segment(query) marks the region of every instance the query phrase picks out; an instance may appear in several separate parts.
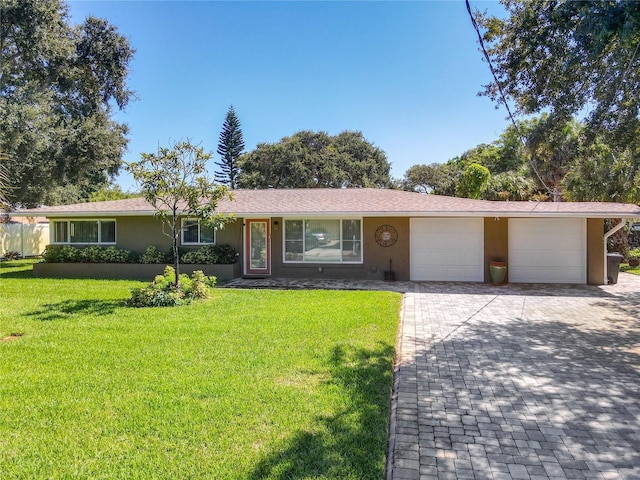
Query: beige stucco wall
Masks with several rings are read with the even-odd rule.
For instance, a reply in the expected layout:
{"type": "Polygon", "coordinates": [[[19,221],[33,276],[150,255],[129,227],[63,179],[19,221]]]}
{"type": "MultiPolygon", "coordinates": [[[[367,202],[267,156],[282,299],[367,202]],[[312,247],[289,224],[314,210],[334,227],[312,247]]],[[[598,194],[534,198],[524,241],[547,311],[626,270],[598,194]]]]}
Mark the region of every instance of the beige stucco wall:
{"type": "Polygon", "coordinates": [[[362,264],[288,263],[283,263],[283,218],[272,218],[271,225],[271,242],[272,276],[299,278],[346,278],[380,280],[385,278],[384,272],[389,270],[389,260],[392,260],[392,268],[396,280],[409,280],[409,219],[392,217],[363,217],[363,260],[362,264]],[[390,247],[382,247],[375,242],[375,230],[382,225],[392,225],[398,232],[398,241],[390,247]]]}
{"type": "Polygon", "coordinates": [[[604,257],[605,253],[604,234],[604,219],[587,219],[587,283],[593,285],[602,285],[604,282],[604,257]]]}
{"type": "MultiPolygon", "coordinates": [[[[508,262],[508,252],[509,248],[508,241],[508,219],[504,218],[484,217],[484,262],[485,266],[484,273],[484,283],[490,283],[490,261],[501,261],[508,262]]],[[[507,270],[507,278],[504,280],[508,282],[508,267],[507,270]]]]}
{"type": "MultiPolygon", "coordinates": [[[[127,216],[127,217],[116,217],[116,247],[120,249],[126,249],[140,253],[144,253],[149,246],[154,246],[161,251],[168,251],[172,245],[172,239],[163,233],[162,224],[160,220],[152,216],[127,216]]],[[[216,242],[219,244],[228,244],[239,250],[242,242],[242,221],[241,220],[229,224],[216,232],[216,242]]],[[[186,248],[195,249],[200,248],[200,246],[189,246],[186,248]]],[[[96,217],[86,218],[89,219],[96,220],[96,217]]],[[[83,218],[78,218],[78,220],[83,220],[83,218]]]]}
{"type": "Polygon", "coordinates": [[[409,218],[383,217],[370,217],[364,219],[364,258],[365,266],[370,273],[377,274],[376,279],[384,279],[384,271],[389,270],[389,261],[392,260],[392,270],[395,274],[395,280],[409,280],[410,276],[410,249],[409,218]],[[381,225],[391,225],[398,231],[398,240],[394,245],[387,247],[383,247],[378,244],[375,239],[375,232],[381,225]]]}
{"type": "Polygon", "coordinates": [[[141,253],[144,253],[148,246],[154,246],[161,251],[168,251],[171,247],[172,243],[170,238],[163,234],[161,223],[157,218],[149,216],[144,217],[118,217],[116,220],[116,244],[118,248],[130,250],[141,253]]]}
{"type": "MultiPolygon", "coordinates": [[[[363,264],[301,264],[283,263],[283,219],[279,217],[271,218],[271,276],[302,278],[347,278],[381,280],[385,278],[384,272],[389,269],[389,260],[392,260],[392,268],[396,280],[410,280],[410,249],[409,218],[387,217],[363,217],[363,264]],[[382,247],[375,242],[375,230],[385,224],[392,225],[398,232],[398,240],[392,247],[382,247]]],[[[162,251],[170,250],[171,240],[163,234],[160,221],[155,217],[117,217],[117,247],[142,253],[152,244],[162,251]]],[[[484,221],[484,257],[485,265],[484,282],[490,282],[489,265],[490,260],[499,260],[508,261],[508,218],[486,217],[484,221]]],[[[603,219],[587,219],[587,279],[589,284],[603,284],[604,266],[603,219]]],[[[227,244],[233,246],[240,254],[240,261],[243,261],[243,229],[244,219],[240,218],[217,231],[217,244],[227,244]]],[[[245,273],[238,269],[238,275],[245,273]]]]}
{"type": "Polygon", "coordinates": [[[238,252],[242,252],[243,226],[242,219],[237,219],[232,223],[227,224],[216,232],[216,243],[219,245],[229,245],[236,249],[238,252]]]}

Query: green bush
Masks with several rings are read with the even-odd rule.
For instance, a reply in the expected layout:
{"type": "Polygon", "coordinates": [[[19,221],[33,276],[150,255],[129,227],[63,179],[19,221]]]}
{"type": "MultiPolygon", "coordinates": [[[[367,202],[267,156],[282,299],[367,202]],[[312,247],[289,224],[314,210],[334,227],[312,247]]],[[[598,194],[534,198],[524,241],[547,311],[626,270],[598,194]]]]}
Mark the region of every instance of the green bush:
{"type": "Polygon", "coordinates": [[[237,251],[232,247],[228,245],[206,245],[195,251],[189,251],[181,255],[180,259],[182,264],[232,264],[236,262],[238,257],[237,251]]]}
{"type": "Polygon", "coordinates": [[[190,303],[196,299],[208,297],[208,287],[216,285],[216,277],[206,277],[202,271],[195,271],[190,278],[187,274],[180,274],[180,280],[178,288],[175,285],[175,272],[174,268],[170,266],[166,266],[163,275],[156,276],[153,282],[143,287],[133,288],[131,291],[131,298],[125,303],[129,306],[134,307],[153,307],[178,306],[190,303]]]}
{"type": "MultiPolygon", "coordinates": [[[[48,263],[129,263],[160,264],[173,262],[173,255],[171,251],[167,253],[159,251],[155,246],[149,246],[144,254],[140,255],[129,250],[119,249],[114,246],[104,247],[94,245],[80,248],[69,245],[48,245],[43,254],[44,261],[48,263]]],[[[232,264],[237,261],[238,253],[234,248],[228,245],[207,245],[195,251],[190,251],[181,246],[179,250],[180,262],[186,264],[232,264]]]]}
{"type": "Polygon", "coordinates": [[[60,263],[77,262],[82,261],[80,255],[80,251],[78,248],[66,245],[48,245],[45,249],[43,256],[44,261],[48,263],[60,263]]]}
{"type": "Polygon", "coordinates": [[[140,257],[141,263],[148,264],[154,264],[167,263],[169,260],[169,256],[165,253],[160,251],[154,246],[148,246],[144,254],[140,257]]]}
{"type": "MultiPolygon", "coordinates": [[[[97,246],[84,247],[86,248],[78,249],[77,255],[78,261],[86,263],[100,263],[101,255],[101,248],[97,246]]],[[[74,246],[70,248],[75,248],[74,246]]]]}
{"type": "Polygon", "coordinates": [[[122,249],[118,249],[113,246],[105,247],[95,246],[91,246],[80,248],[68,245],[48,245],[43,254],[44,261],[48,263],[72,263],[76,262],[91,263],[134,263],[138,261],[138,255],[134,252],[122,249]]]}
{"type": "Polygon", "coordinates": [[[101,263],[137,263],[139,260],[139,255],[136,253],[129,250],[121,249],[117,249],[114,245],[106,248],[102,249],[101,256],[101,263]]]}

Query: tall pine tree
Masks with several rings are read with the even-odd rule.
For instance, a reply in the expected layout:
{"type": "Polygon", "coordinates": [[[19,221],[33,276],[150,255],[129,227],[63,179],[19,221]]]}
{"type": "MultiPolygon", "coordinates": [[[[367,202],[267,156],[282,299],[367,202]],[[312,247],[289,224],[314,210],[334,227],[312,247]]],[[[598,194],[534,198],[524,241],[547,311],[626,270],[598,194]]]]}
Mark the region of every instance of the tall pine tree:
{"type": "Polygon", "coordinates": [[[236,189],[237,179],[239,171],[237,162],[244,149],[243,135],[240,126],[241,125],[231,104],[227,113],[219,139],[217,152],[221,157],[221,162],[215,162],[221,171],[215,171],[215,180],[221,184],[228,185],[230,189],[236,189]]]}

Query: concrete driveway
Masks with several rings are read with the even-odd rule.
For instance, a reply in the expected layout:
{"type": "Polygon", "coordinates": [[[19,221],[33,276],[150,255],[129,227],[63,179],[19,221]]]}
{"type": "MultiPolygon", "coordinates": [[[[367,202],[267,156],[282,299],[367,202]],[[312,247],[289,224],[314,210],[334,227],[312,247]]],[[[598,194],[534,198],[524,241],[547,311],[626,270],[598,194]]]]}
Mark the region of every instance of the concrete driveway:
{"type": "Polygon", "coordinates": [[[392,405],[387,479],[484,479],[611,478],[640,479],[640,277],[621,273],[617,286],[515,286],[494,287],[480,284],[412,284],[412,291],[405,293],[392,405]]]}

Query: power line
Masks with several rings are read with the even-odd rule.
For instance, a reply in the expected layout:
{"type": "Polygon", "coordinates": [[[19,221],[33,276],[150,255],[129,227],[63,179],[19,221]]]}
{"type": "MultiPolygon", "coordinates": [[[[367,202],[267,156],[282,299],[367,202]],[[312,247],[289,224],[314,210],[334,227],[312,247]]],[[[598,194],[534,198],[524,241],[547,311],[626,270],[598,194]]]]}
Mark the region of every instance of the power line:
{"type": "MultiPolygon", "coordinates": [[[[476,21],[470,6],[469,0],[465,0],[467,11],[477,35],[482,52],[488,64],[496,86],[500,95],[501,100],[507,111],[509,118],[515,129],[517,135],[521,142],[523,147],[527,149],[527,144],[518,124],[515,119],[512,113],[501,84],[498,79],[497,73],[494,67],[484,43],[484,40],[480,32],[480,28],[476,21]]],[[[542,178],[533,161],[529,160],[530,165],[542,185],[556,202],[559,195],[558,190],[549,188],[542,178]]]]}

